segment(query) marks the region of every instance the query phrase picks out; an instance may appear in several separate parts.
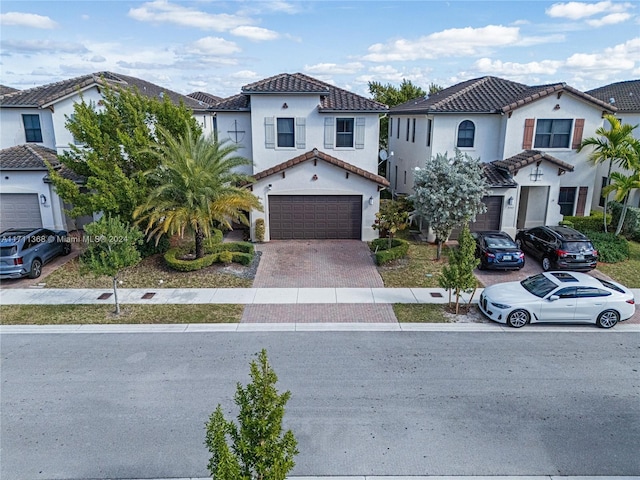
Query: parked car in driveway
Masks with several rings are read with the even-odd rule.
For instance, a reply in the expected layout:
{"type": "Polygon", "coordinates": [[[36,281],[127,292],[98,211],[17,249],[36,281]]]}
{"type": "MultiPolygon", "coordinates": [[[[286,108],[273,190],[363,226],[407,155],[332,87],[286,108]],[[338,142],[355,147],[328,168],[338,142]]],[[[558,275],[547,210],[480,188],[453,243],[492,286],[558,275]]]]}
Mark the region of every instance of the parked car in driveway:
{"type": "Polygon", "coordinates": [[[519,231],[516,236],[516,244],[530,255],[540,260],[543,271],[558,270],[589,271],[597,267],[598,253],[589,238],[580,232],[569,227],[563,226],[540,226],[519,231]]]}
{"type": "Polygon", "coordinates": [[[525,255],[513,240],[507,233],[500,231],[479,231],[471,233],[476,242],[476,257],[480,259],[480,263],[478,267],[481,270],[489,269],[506,270],[518,270],[524,267],[525,263],[525,255]]]}
{"type": "Polygon", "coordinates": [[[635,312],[635,303],[633,293],[623,286],[615,282],[599,279],[584,273],[574,272],[544,272],[521,281],[496,284],[484,289],[479,300],[479,309],[491,320],[518,328],[530,323],[547,322],[594,323],[603,328],[611,328],[621,321],[629,319],[635,312]]]}
{"type": "Polygon", "coordinates": [[[41,275],[43,265],[60,255],[68,255],[71,251],[71,243],[67,232],[63,230],[52,230],[40,228],[32,229],[9,229],[0,233],[0,279],[19,278],[26,276],[37,278],[41,275]]]}

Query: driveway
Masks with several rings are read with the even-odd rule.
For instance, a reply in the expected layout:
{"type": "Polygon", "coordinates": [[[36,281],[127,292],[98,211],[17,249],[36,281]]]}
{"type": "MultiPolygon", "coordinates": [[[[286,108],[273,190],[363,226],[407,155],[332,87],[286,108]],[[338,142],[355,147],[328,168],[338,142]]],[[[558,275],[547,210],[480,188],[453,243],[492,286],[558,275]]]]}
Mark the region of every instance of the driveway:
{"type": "Polygon", "coordinates": [[[80,255],[81,251],[79,248],[73,248],[70,254],[65,256],[59,256],[43,266],[42,272],[40,277],[36,279],[31,279],[27,277],[19,279],[5,279],[0,282],[0,288],[5,289],[9,289],[13,288],[20,289],[32,287],[37,287],[44,286],[41,284],[46,284],[46,277],[61,266],[80,255]]]}
{"type": "MultiPolygon", "coordinates": [[[[292,240],[288,241],[277,241],[256,245],[256,249],[261,252],[260,261],[253,284],[254,288],[380,288],[385,286],[374,262],[373,257],[366,242],[354,240],[292,240]]],[[[392,305],[372,304],[312,304],[282,305],[273,304],[249,305],[245,307],[242,322],[286,323],[291,322],[397,322],[392,305]]]]}

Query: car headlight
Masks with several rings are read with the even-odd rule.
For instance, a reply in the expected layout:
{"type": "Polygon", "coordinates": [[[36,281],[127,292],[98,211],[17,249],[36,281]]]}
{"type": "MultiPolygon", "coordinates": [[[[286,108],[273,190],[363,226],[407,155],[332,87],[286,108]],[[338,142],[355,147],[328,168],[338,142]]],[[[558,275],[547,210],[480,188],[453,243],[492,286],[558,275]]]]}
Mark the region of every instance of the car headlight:
{"type": "Polygon", "coordinates": [[[491,302],[492,306],[493,306],[499,309],[507,309],[512,307],[509,305],[497,303],[491,302]]]}

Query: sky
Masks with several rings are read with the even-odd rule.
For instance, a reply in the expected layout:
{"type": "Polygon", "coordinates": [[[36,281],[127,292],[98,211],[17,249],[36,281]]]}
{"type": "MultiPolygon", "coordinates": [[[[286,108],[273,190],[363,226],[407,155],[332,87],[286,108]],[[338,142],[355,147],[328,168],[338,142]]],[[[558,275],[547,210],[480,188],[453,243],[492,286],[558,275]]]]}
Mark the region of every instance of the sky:
{"type": "Polygon", "coordinates": [[[90,73],[109,71],[138,77],[184,94],[199,91],[222,97],[238,94],[242,86],[281,73],[303,73],[367,97],[369,81],[398,86],[404,78],[426,90],[433,83],[446,88],[464,80],[491,75],[530,85],[562,82],[583,91],[615,82],[640,78],[640,1],[565,2],[529,1],[300,1],[280,0],[208,1],[151,0],[16,1],[2,0],[0,7],[0,84],[24,89],[90,73]]]}

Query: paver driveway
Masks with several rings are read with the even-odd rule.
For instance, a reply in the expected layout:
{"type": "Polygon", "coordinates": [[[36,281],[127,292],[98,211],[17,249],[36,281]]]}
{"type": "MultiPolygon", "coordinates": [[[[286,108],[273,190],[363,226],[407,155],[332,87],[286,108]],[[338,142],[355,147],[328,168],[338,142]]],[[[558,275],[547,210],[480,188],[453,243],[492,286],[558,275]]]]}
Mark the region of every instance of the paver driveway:
{"type": "MultiPolygon", "coordinates": [[[[379,288],[384,286],[366,242],[351,240],[292,240],[290,241],[274,241],[256,246],[261,253],[260,263],[253,284],[254,288],[379,288]]],[[[307,322],[397,322],[392,306],[388,304],[355,304],[308,304],[286,305],[271,304],[257,305],[246,305],[244,312],[242,322],[266,322],[270,323],[307,322]]]]}

